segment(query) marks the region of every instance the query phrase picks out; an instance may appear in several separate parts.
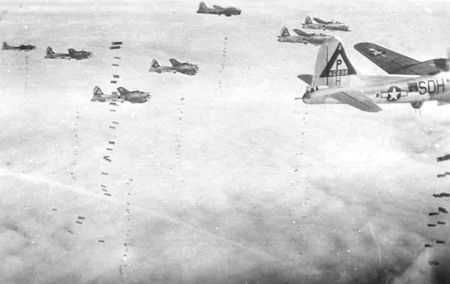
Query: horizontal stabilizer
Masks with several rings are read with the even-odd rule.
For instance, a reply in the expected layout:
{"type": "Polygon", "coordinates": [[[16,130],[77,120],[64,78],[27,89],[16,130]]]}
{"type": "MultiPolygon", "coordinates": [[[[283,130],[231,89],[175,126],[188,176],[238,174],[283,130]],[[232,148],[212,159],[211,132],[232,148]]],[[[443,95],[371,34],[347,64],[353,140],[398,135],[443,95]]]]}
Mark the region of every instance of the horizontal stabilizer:
{"type": "Polygon", "coordinates": [[[297,77],[307,84],[310,85],[312,84],[313,75],[309,74],[301,74],[297,76],[297,77]]]}
{"type": "Polygon", "coordinates": [[[366,112],[377,112],[382,110],[375,102],[368,97],[361,91],[349,90],[344,90],[333,93],[328,96],[337,100],[342,103],[344,103],[366,112]]]}

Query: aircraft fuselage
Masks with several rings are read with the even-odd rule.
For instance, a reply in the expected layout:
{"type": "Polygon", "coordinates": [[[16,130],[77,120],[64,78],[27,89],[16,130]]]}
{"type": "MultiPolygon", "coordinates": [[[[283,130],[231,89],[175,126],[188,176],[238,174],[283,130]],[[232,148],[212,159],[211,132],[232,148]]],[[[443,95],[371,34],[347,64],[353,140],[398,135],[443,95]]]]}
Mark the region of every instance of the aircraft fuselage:
{"type": "Polygon", "coordinates": [[[310,43],[314,45],[319,45],[323,43],[327,38],[318,36],[314,36],[308,37],[304,36],[280,36],[278,39],[279,42],[298,43],[303,43],[305,44],[310,43]]]}
{"type": "Polygon", "coordinates": [[[207,14],[224,15],[228,17],[235,15],[240,15],[242,11],[236,8],[225,8],[221,9],[211,8],[204,8],[201,10],[197,11],[197,13],[203,14],[207,14]]]}
{"type": "Polygon", "coordinates": [[[151,96],[147,93],[141,92],[132,92],[122,95],[119,96],[119,99],[123,99],[124,101],[128,101],[131,103],[144,103],[148,101],[150,97],[151,96]]]}
{"type": "Polygon", "coordinates": [[[169,66],[164,66],[154,67],[150,68],[149,72],[154,72],[158,73],[169,72],[175,73],[177,72],[182,73],[188,75],[194,75],[197,73],[198,69],[196,66],[186,65],[180,65],[175,67],[169,66]]]}
{"type": "Polygon", "coordinates": [[[343,24],[330,23],[330,24],[311,23],[309,24],[302,24],[303,29],[304,28],[311,29],[333,30],[338,30],[345,31],[349,31],[349,27],[347,25],[343,24]]]}
{"type": "MultiPolygon", "coordinates": [[[[343,88],[337,88],[331,89],[327,88],[316,90],[308,90],[303,97],[303,102],[310,104],[317,104],[340,103],[340,102],[330,97],[330,94],[341,91],[355,90],[362,91],[368,97],[378,104],[389,103],[411,103],[422,102],[430,100],[434,100],[444,102],[450,102],[450,72],[443,72],[435,75],[423,76],[405,76],[405,79],[392,81],[385,83],[367,86],[343,88]]],[[[340,76],[330,76],[329,80],[336,80],[335,85],[339,85],[340,76]]],[[[329,74],[332,75],[340,75],[338,74],[329,74]]]]}

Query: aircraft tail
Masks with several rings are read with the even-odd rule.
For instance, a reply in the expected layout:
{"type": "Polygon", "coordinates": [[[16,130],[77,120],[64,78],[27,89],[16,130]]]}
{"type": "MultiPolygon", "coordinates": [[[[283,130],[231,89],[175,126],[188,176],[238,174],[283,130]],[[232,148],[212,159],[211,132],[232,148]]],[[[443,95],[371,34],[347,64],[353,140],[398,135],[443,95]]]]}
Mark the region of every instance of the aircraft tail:
{"type": "Polygon", "coordinates": [[[2,49],[7,49],[9,46],[6,42],[3,42],[2,49]]]}
{"type": "Polygon", "coordinates": [[[47,47],[46,52],[47,55],[54,55],[55,53],[51,47],[47,47]]]}
{"type": "Polygon", "coordinates": [[[208,8],[206,4],[202,1],[201,3],[200,1],[199,7],[197,13],[201,12],[205,12],[208,8]]]}
{"type": "Polygon", "coordinates": [[[351,80],[358,77],[358,74],[347,56],[343,44],[339,39],[332,37],[324,42],[320,47],[317,57],[314,74],[312,80],[311,87],[325,87],[332,88],[345,87],[350,85],[351,80]]]}
{"type": "Polygon", "coordinates": [[[151,63],[151,68],[155,68],[160,67],[160,66],[156,59],[153,59],[151,63]]]}
{"type": "Polygon", "coordinates": [[[287,28],[288,27],[283,26],[283,28],[281,30],[280,36],[278,37],[285,37],[290,36],[290,34],[287,28]]]}
{"type": "Polygon", "coordinates": [[[123,87],[121,87],[117,88],[117,89],[120,95],[124,95],[130,93],[128,90],[123,87]]]}
{"type": "Polygon", "coordinates": [[[93,96],[91,100],[94,101],[97,99],[101,98],[103,96],[103,92],[101,90],[98,86],[95,86],[93,92],[93,96]]]}
{"type": "Polygon", "coordinates": [[[306,16],[304,24],[312,24],[313,23],[310,17],[308,16],[306,16]]]}

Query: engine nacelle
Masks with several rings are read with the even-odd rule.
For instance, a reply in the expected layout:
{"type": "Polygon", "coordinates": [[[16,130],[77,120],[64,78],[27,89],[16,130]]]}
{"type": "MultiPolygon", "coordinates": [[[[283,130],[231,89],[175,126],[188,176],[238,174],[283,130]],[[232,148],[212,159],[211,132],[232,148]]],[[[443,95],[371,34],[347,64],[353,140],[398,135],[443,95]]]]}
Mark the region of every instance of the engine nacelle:
{"type": "Polygon", "coordinates": [[[417,102],[412,102],[411,105],[414,109],[420,109],[423,105],[423,101],[415,101],[417,102]]]}

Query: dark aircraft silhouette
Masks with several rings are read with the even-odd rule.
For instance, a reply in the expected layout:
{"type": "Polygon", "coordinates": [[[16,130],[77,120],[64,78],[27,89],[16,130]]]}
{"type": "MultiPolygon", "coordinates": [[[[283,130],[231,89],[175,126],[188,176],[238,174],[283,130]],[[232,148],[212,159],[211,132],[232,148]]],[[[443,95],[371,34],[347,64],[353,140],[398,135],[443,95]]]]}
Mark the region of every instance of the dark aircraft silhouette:
{"type": "Polygon", "coordinates": [[[335,21],[324,21],[318,18],[314,18],[314,19],[317,23],[312,22],[311,18],[308,15],[305,19],[305,21],[302,25],[303,28],[315,29],[332,30],[349,31],[349,26],[345,24],[335,21]]]}
{"type": "Polygon", "coordinates": [[[34,50],[36,47],[33,45],[22,45],[24,44],[17,46],[11,46],[9,45],[5,42],[3,42],[2,50],[15,50],[27,52],[26,51],[34,50]]]}
{"type": "Polygon", "coordinates": [[[91,52],[85,51],[84,50],[78,51],[72,48],[68,49],[68,53],[55,53],[51,47],[47,47],[46,54],[45,58],[50,59],[74,59],[78,60],[85,59],[89,58],[92,54],[91,52]]]}
{"type": "Polygon", "coordinates": [[[182,63],[172,58],[169,60],[172,66],[160,66],[156,59],[153,59],[149,72],[154,72],[158,73],[169,72],[175,73],[177,72],[188,75],[192,76],[196,74],[198,71],[198,67],[197,65],[186,62],[182,63]]]}
{"type": "Polygon", "coordinates": [[[228,7],[224,8],[220,6],[216,5],[213,5],[213,8],[209,8],[203,1],[199,3],[199,7],[197,11],[197,13],[208,14],[224,15],[228,17],[232,16],[233,15],[239,15],[241,14],[241,10],[237,8],[233,7],[228,7]]]}
{"type": "Polygon", "coordinates": [[[298,35],[291,35],[286,27],[283,27],[280,36],[278,36],[278,40],[279,42],[300,43],[308,44],[309,43],[315,45],[319,45],[321,44],[331,36],[329,36],[324,34],[308,33],[305,32],[298,29],[294,29],[294,32],[298,35]]]}
{"type": "Polygon", "coordinates": [[[91,101],[108,102],[106,101],[113,102],[118,101],[123,102],[127,101],[131,103],[144,103],[149,100],[150,96],[148,92],[136,91],[129,91],[122,87],[117,88],[118,92],[114,92],[109,95],[104,94],[98,86],[95,86],[93,94],[91,101]]]}

